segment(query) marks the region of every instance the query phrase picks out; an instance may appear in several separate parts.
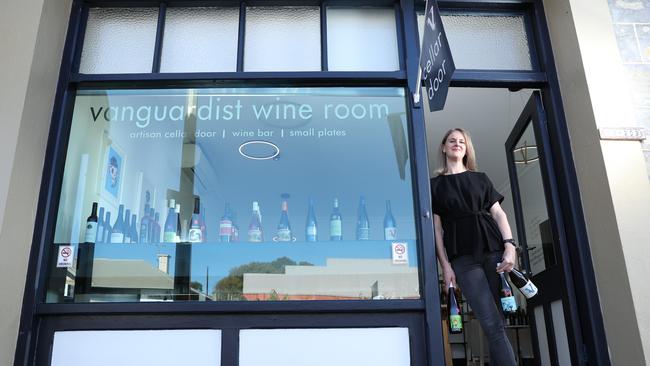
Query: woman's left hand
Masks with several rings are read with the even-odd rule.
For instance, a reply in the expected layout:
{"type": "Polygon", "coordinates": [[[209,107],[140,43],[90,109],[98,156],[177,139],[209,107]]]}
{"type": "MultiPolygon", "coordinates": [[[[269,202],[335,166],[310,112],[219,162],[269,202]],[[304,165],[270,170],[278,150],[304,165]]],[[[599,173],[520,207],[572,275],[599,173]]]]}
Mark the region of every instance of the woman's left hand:
{"type": "Polygon", "coordinates": [[[510,272],[514,268],[516,261],[516,251],[515,247],[509,244],[506,244],[501,263],[497,266],[496,271],[499,272],[510,272]]]}

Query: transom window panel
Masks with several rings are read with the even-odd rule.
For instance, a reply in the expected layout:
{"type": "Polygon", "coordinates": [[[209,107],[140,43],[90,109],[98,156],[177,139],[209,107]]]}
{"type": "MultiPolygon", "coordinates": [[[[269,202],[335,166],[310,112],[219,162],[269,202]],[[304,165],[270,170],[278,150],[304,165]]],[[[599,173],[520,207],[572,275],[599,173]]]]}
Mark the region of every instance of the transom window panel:
{"type": "Polygon", "coordinates": [[[366,8],[356,9],[327,7],[327,37],[328,71],[392,71],[399,70],[399,58],[395,12],[394,8],[366,8]]]}
{"type": "Polygon", "coordinates": [[[80,65],[80,73],[92,74],[109,73],[148,73],[152,71],[156,35],[158,12],[158,8],[90,8],[89,12],[80,65]]]}
{"type": "Polygon", "coordinates": [[[291,88],[108,89],[82,90],[76,95],[57,217],[48,281],[47,302],[130,302],[187,300],[208,301],[419,299],[417,238],[405,90],[397,87],[365,87],[291,88]]]}
{"type": "Polygon", "coordinates": [[[239,8],[167,8],[160,72],[236,72],[237,60],[239,17],[239,8]]]}
{"type": "Polygon", "coordinates": [[[244,64],[244,71],[321,71],[321,63],[320,12],[319,7],[248,7],[246,13],[246,22],[244,64]]]}
{"type": "MultiPolygon", "coordinates": [[[[442,18],[454,60],[457,69],[513,70],[533,70],[528,36],[525,25],[525,17],[521,15],[490,15],[478,13],[465,13],[461,14],[445,13],[442,18]]],[[[418,14],[418,23],[421,43],[424,29],[424,14],[418,14]]]]}

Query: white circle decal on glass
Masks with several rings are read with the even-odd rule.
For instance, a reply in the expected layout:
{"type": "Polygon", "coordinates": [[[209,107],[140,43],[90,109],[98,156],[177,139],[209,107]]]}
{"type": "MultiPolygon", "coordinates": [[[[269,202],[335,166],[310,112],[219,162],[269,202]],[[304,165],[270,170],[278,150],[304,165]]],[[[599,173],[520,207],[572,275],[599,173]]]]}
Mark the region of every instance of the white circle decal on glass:
{"type": "Polygon", "coordinates": [[[262,140],[253,140],[242,143],[239,147],[239,153],[243,156],[250,159],[257,160],[268,160],[276,158],[279,154],[280,150],[278,146],[270,142],[262,140]],[[250,150],[259,150],[254,153],[250,150]]]}

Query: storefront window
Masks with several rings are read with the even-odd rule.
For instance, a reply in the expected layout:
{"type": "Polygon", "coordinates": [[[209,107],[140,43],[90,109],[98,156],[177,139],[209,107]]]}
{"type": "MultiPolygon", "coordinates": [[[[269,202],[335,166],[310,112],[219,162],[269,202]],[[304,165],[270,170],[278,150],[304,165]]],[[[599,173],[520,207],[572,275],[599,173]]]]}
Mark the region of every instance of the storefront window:
{"type": "Polygon", "coordinates": [[[52,250],[47,302],[217,300],[240,300],[399,299],[419,297],[417,240],[405,92],[402,88],[253,88],[134,90],[82,90],[76,96],[52,250]],[[92,217],[93,203],[97,206],[97,225],[92,217]]]}

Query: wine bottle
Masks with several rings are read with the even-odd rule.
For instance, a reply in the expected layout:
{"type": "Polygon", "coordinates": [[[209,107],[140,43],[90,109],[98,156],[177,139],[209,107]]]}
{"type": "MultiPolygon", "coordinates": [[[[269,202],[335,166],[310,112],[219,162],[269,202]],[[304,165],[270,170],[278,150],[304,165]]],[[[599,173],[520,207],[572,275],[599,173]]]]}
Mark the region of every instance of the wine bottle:
{"type": "Polygon", "coordinates": [[[98,222],[97,209],[98,205],[96,201],[92,203],[92,208],[90,216],[87,219],[85,230],[85,234],[84,241],[86,243],[95,243],[96,241],[98,226],[98,222]]]}
{"type": "Polygon", "coordinates": [[[500,290],[500,296],[502,307],[503,312],[506,314],[514,313],[517,309],[516,301],[510,285],[506,278],[504,272],[499,272],[498,274],[500,278],[501,285],[500,290]]]}
{"type": "Polygon", "coordinates": [[[175,207],[176,227],[175,239],[173,240],[177,243],[181,242],[181,234],[182,228],[181,224],[180,211],[180,204],[176,202],[175,207]]]}
{"type": "Polygon", "coordinates": [[[103,227],[102,240],[103,243],[111,243],[112,229],[110,222],[111,218],[111,212],[107,210],[105,214],[105,218],[103,227]]]}
{"type": "Polygon", "coordinates": [[[100,207],[99,212],[97,224],[97,233],[95,242],[98,243],[103,243],[104,227],[104,207],[100,207]]]}
{"type": "Polygon", "coordinates": [[[168,212],[166,220],[164,225],[163,238],[163,242],[170,243],[174,243],[176,236],[177,220],[175,212],[175,208],[176,204],[174,198],[169,200],[168,212]]]}
{"type": "Polygon", "coordinates": [[[397,240],[397,230],[395,220],[392,213],[390,200],[386,200],[386,211],[384,219],[384,240],[397,240]]]}
{"type": "Polygon", "coordinates": [[[230,205],[227,201],[225,204],[224,214],[221,218],[219,224],[219,236],[220,242],[230,242],[232,234],[233,226],[232,215],[230,205]]]}
{"type": "Polygon", "coordinates": [[[130,226],[131,220],[131,213],[130,209],[126,209],[123,224],[124,239],[124,243],[131,243],[131,224],[130,226]]]}
{"type": "Polygon", "coordinates": [[[115,223],[112,227],[110,243],[123,243],[125,235],[124,230],[124,205],[120,203],[118,210],[118,214],[115,223]]]}
{"type": "Polygon", "coordinates": [[[131,243],[138,243],[139,238],[137,230],[137,216],[136,214],[132,214],[130,230],[131,230],[131,236],[130,234],[131,239],[131,243]]]}
{"type": "Polygon", "coordinates": [[[201,229],[200,202],[199,197],[195,197],[194,202],[194,208],[193,213],[191,217],[191,222],[188,235],[188,241],[195,243],[203,241],[203,234],[201,229]]]}
{"type": "Polygon", "coordinates": [[[531,280],[527,278],[524,274],[515,268],[513,268],[511,272],[507,273],[510,280],[528,300],[538,293],[538,289],[531,280]]]}
{"type": "Polygon", "coordinates": [[[310,196],[306,223],[306,242],[313,242],[317,241],[317,223],[315,214],[314,209],[314,205],[313,200],[310,196]]]}
{"type": "Polygon", "coordinates": [[[449,329],[450,333],[455,334],[461,333],[463,329],[463,325],[462,314],[461,309],[456,296],[454,284],[450,283],[448,290],[447,303],[448,312],[449,316],[449,329]]]}
{"type": "Polygon", "coordinates": [[[150,225],[152,218],[150,215],[150,205],[147,203],[145,206],[143,215],[140,222],[139,243],[148,243],[152,242],[151,237],[151,229],[150,225]]]}
{"type": "Polygon", "coordinates": [[[288,215],[288,202],[289,194],[285,193],[281,195],[282,201],[282,208],[280,220],[278,224],[277,231],[277,241],[288,242],[292,241],[292,234],[289,220],[288,215]]]}
{"type": "Polygon", "coordinates": [[[203,242],[207,242],[208,240],[206,223],[205,216],[205,210],[203,204],[201,204],[200,209],[201,214],[200,217],[200,228],[202,235],[202,240],[203,242]]]}
{"type": "Polygon", "coordinates": [[[369,240],[369,221],[366,209],[366,204],[364,196],[361,196],[360,199],[358,211],[356,231],[356,240],[369,240]]]}
{"type": "Polygon", "coordinates": [[[231,235],[230,242],[238,242],[239,240],[239,228],[237,224],[237,215],[235,211],[232,211],[231,218],[232,216],[232,230],[231,235]]]}
{"type": "Polygon", "coordinates": [[[333,204],[333,208],[332,212],[330,216],[330,241],[341,241],[343,237],[342,236],[342,217],[339,209],[339,205],[338,198],[334,198],[333,204]]]}
{"type": "Polygon", "coordinates": [[[155,212],[155,209],[152,208],[151,211],[154,216],[154,221],[152,224],[152,233],[153,243],[160,243],[161,241],[161,229],[162,229],[159,222],[160,220],[160,216],[159,212],[155,212]]]}
{"type": "Polygon", "coordinates": [[[248,237],[248,241],[251,242],[258,243],[263,241],[263,232],[261,224],[261,216],[259,207],[259,203],[257,201],[253,201],[252,206],[252,214],[248,229],[247,235],[248,237]]]}

